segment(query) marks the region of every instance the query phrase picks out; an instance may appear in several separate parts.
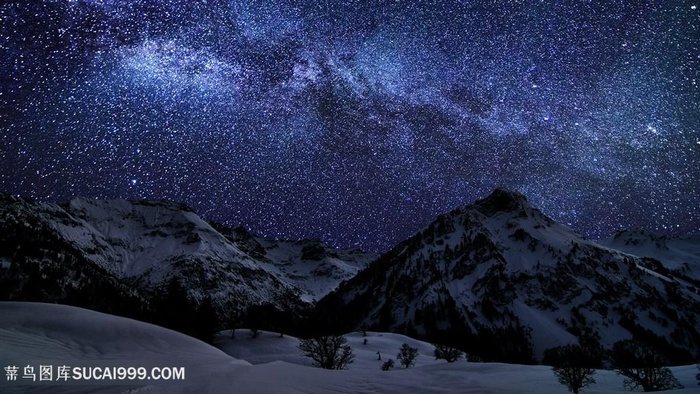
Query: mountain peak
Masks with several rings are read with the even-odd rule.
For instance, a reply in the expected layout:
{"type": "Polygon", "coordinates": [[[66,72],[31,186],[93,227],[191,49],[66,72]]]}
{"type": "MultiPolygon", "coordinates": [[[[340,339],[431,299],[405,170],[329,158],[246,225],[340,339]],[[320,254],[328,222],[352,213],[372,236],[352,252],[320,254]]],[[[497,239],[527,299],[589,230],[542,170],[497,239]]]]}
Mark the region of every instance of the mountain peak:
{"type": "Polygon", "coordinates": [[[498,187],[490,195],[483,199],[476,202],[475,204],[479,209],[481,211],[489,216],[499,212],[504,212],[520,210],[529,204],[525,196],[518,192],[498,187]]]}

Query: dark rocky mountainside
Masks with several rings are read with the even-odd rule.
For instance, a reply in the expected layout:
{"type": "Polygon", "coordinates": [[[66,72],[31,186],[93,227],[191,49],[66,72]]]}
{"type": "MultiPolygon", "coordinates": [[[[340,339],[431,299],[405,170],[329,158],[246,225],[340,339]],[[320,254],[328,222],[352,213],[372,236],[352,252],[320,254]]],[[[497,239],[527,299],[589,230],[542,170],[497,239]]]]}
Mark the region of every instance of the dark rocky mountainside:
{"type": "Polygon", "coordinates": [[[486,198],[466,207],[441,216],[421,232],[399,244],[318,304],[317,312],[330,330],[348,331],[363,326],[378,330],[395,331],[460,347],[487,359],[526,362],[541,358],[545,349],[566,344],[586,341],[610,349],[615,342],[633,337],[649,343],[674,362],[690,362],[700,355],[700,334],[697,328],[700,315],[700,286],[688,276],[667,268],[657,260],[633,255],[606,247],[586,239],[565,226],[554,221],[535,208],[519,193],[498,189],[486,198]]]}
{"type": "Polygon", "coordinates": [[[295,313],[308,309],[314,299],[320,298],[369,263],[376,255],[359,251],[337,251],[315,240],[299,241],[272,240],[253,236],[241,228],[233,229],[207,223],[185,205],[171,202],[75,199],[64,205],[41,203],[0,194],[0,299],[59,302],[135,317],[154,314],[153,309],[166,309],[171,319],[177,319],[178,308],[185,308],[184,303],[197,310],[201,309],[225,323],[233,319],[241,320],[251,306],[266,304],[279,311],[295,313]]]}

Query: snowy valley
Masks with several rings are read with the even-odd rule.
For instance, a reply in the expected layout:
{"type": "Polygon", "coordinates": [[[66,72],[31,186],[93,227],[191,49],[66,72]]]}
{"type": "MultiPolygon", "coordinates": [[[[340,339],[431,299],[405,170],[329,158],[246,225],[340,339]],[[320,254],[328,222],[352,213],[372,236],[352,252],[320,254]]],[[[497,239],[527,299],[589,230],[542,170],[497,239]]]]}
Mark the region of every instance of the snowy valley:
{"type": "MultiPolygon", "coordinates": [[[[297,349],[298,339],[287,336],[281,338],[275,333],[264,333],[254,340],[242,329],[233,340],[226,331],[216,335],[215,347],[167,329],[133,320],[68,306],[31,303],[0,302],[0,321],[0,363],[4,366],[44,365],[77,367],[134,366],[161,367],[185,367],[184,381],[156,381],[83,382],[71,380],[51,383],[22,380],[22,371],[15,382],[0,379],[0,390],[4,393],[46,393],[69,392],[98,393],[221,393],[233,391],[243,393],[359,393],[366,392],[389,393],[565,393],[566,389],[557,382],[549,367],[460,361],[453,363],[432,359],[433,345],[396,334],[367,332],[367,345],[361,332],[349,333],[348,339],[356,354],[355,360],[347,370],[331,371],[311,367],[308,360],[302,357],[297,349]],[[381,371],[376,352],[380,351],[384,359],[395,357],[399,346],[406,342],[420,350],[415,367],[381,371]]],[[[599,370],[596,375],[596,384],[587,389],[586,393],[623,393],[622,378],[611,371],[599,370]]],[[[695,387],[695,365],[672,367],[673,373],[686,388],[669,392],[699,392],[695,387]]]]}

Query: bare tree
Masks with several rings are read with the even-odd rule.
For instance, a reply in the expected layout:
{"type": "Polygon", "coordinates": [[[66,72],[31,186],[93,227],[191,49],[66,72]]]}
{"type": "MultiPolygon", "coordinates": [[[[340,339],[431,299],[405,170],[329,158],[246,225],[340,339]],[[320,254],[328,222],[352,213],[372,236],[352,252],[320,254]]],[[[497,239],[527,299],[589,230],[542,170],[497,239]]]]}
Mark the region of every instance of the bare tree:
{"type": "Polygon", "coordinates": [[[401,364],[407,368],[415,364],[416,359],[418,354],[418,349],[411,347],[406,343],[404,343],[401,348],[397,358],[401,364]]]}
{"type": "Polygon", "coordinates": [[[435,345],[434,355],[436,360],[443,359],[450,363],[457,361],[462,357],[463,353],[461,350],[443,345],[435,345]]]}
{"type": "Polygon", "coordinates": [[[567,345],[548,349],[546,350],[543,362],[551,364],[553,372],[561,384],[568,387],[573,394],[578,394],[582,388],[596,383],[593,377],[597,371],[593,368],[600,365],[600,358],[597,349],[588,348],[577,345],[567,345]]]}
{"type": "Polygon", "coordinates": [[[299,348],[304,356],[312,359],[312,365],[319,368],[335,370],[338,369],[345,369],[348,365],[354,361],[354,355],[352,349],[347,343],[347,339],[343,336],[322,336],[322,337],[300,340],[299,348]]]}
{"type": "Polygon", "coordinates": [[[228,317],[228,327],[230,328],[231,332],[231,339],[235,339],[235,332],[237,328],[239,328],[241,321],[239,314],[235,312],[231,312],[231,313],[228,317]]]}
{"type": "Polygon", "coordinates": [[[625,389],[634,390],[640,387],[646,392],[653,391],[662,391],[683,387],[668,368],[662,367],[663,363],[663,359],[651,349],[640,343],[630,340],[616,342],[613,347],[612,360],[615,371],[619,374],[625,377],[624,383],[625,389]]]}

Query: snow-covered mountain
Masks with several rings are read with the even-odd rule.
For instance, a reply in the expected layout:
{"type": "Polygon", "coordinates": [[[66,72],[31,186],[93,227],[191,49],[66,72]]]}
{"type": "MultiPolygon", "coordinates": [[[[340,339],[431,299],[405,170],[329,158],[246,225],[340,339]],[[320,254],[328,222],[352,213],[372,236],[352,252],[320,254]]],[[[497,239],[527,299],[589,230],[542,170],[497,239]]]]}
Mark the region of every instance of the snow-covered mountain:
{"type": "MultiPolygon", "coordinates": [[[[65,206],[0,195],[0,299],[60,302],[148,320],[200,336],[196,328],[178,326],[181,321],[205,321],[213,312],[224,325],[254,324],[241,315],[254,305],[273,305],[277,310],[299,312],[317,303],[314,326],[300,325],[296,329],[345,332],[365,326],[384,331],[394,331],[460,347],[490,360],[529,362],[541,358],[545,349],[582,340],[609,348],[617,341],[636,337],[656,347],[673,362],[689,362],[700,355],[698,253],[696,238],[676,239],[650,236],[644,233],[623,233],[604,243],[595,243],[547,217],[519,194],[501,189],[470,206],[441,216],[427,228],[379,257],[368,252],[335,250],[317,240],[285,241],[254,236],[244,229],[207,223],[185,205],[169,202],[74,199],[65,206]],[[196,309],[188,312],[182,305],[196,309]]],[[[262,309],[254,317],[288,330],[289,320],[262,309]]]]}
{"type": "Polygon", "coordinates": [[[675,362],[691,361],[700,355],[700,334],[697,327],[700,314],[700,288],[657,262],[602,246],[585,238],[563,225],[554,221],[535,208],[519,193],[498,189],[486,198],[466,207],[441,216],[424,230],[393,248],[317,304],[317,311],[329,329],[348,330],[364,325],[381,331],[394,331],[456,345],[487,358],[516,361],[539,359],[547,348],[585,340],[609,348],[617,341],[636,337],[653,345],[675,362]]]}
{"type": "MultiPolygon", "coordinates": [[[[112,295],[101,297],[102,286],[90,285],[94,275],[78,274],[89,269],[99,273],[100,283],[108,280],[131,297],[149,299],[171,289],[173,280],[195,304],[209,300],[220,317],[244,312],[248,306],[259,304],[271,304],[281,310],[289,311],[307,307],[309,301],[327,294],[343,280],[352,276],[374,256],[360,251],[335,251],[316,241],[275,241],[253,236],[241,229],[229,230],[217,225],[221,233],[185,205],[171,202],[75,199],[64,205],[49,204],[3,195],[0,199],[0,236],[2,243],[0,250],[0,279],[4,283],[5,298],[65,302],[71,288],[93,294],[88,299],[103,298],[107,301],[112,295]],[[49,276],[60,284],[45,290],[36,278],[28,279],[29,272],[35,272],[35,277],[49,276]]],[[[86,301],[82,306],[95,307],[86,301]]]]}
{"type": "Polygon", "coordinates": [[[56,223],[75,223],[76,219],[71,217],[65,210],[55,204],[39,204],[32,201],[0,194],[0,299],[54,302],[62,302],[118,314],[136,316],[146,303],[146,299],[142,293],[118,278],[101,264],[97,264],[89,258],[87,253],[74,244],[65,239],[56,227],[56,223]]]}
{"type": "Polygon", "coordinates": [[[687,280],[694,281],[696,286],[700,287],[700,234],[696,234],[682,237],[672,237],[654,234],[644,230],[635,230],[633,231],[620,231],[611,238],[598,242],[602,245],[640,257],[645,257],[657,260],[676,275],[687,280]]]}
{"type": "Polygon", "coordinates": [[[336,288],[343,281],[351,278],[377,258],[378,254],[363,251],[358,249],[350,250],[339,250],[328,246],[318,239],[308,239],[297,241],[279,240],[251,235],[243,226],[232,229],[219,225],[213,224],[217,229],[242,250],[257,260],[258,264],[273,272],[277,273],[302,290],[302,298],[306,301],[312,301],[320,299],[336,288]]]}

